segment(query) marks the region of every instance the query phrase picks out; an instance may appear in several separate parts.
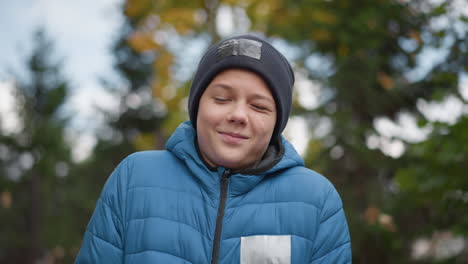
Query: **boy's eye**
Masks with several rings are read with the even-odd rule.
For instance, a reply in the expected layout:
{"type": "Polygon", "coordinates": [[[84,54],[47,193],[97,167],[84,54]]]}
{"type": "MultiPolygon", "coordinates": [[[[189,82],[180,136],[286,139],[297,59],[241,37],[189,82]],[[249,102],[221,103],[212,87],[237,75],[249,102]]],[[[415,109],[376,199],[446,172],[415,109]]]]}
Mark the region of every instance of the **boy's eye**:
{"type": "Polygon", "coordinates": [[[256,109],[258,110],[265,111],[269,111],[271,110],[267,107],[262,105],[255,104],[251,105],[256,109]]]}
{"type": "Polygon", "coordinates": [[[225,102],[229,101],[229,99],[222,97],[214,97],[214,100],[218,102],[225,102]]]}
{"type": "Polygon", "coordinates": [[[253,105],[253,107],[261,110],[266,110],[266,108],[262,106],[258,105],[253,105]]]}

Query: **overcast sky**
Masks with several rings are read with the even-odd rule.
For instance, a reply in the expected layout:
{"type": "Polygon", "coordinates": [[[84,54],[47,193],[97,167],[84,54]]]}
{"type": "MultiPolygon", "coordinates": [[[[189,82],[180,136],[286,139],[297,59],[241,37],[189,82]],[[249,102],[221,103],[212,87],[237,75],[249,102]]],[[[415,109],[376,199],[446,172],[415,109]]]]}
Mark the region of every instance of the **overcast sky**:
{"type": "Polygon", "coordinates": [[[110,52],[110,48],[119,30],[122,20],[119,8],[121,0],[14,0],[2,0],[0,4],[0,32],[2,41],[0,41],[0,81],[12,79],[11,72],[20,73],[24,66],[33,46],[33,32],[42,26],[51,38],[55,45],[55,56],[64,60],[63,71],[67,79],[71,81],[73,89],[72,94],[73,105],[84,111],[88,111],[96,98],[100,98],[101,104],[114,104],[101,90],[98,81],[100,77],[112,78],[115,74],[112,69],[112,56],[110,52]]]}
{"type": "Polygon", "coordinates": [[[78,160],[85,157],[93,145],[95,141],[91,131],[93,125],[97,127],[98,123],[89,121],[98,119],[94,105],[109,109],[116,108],[118,101],[103,90],[99,82],[100,77],[115,79],[116,75],[112,68],[113,59],[110,48],[118,34],[122,20],[120,5],[123,0],[1,0],[0,5],[0,112],[2,116],[2,125],[14,130],[15,123],[14,108],[14,98],[11,94],[11,86],[8,82],[13,79],[12,73],[20,75],[33,47],[33,35],[35,30],[42,26],[55,44],[54,56],[59,59],[63,59],[63,72],[72,85],[70,100],[67,105],[69,111],[78,112],[78,117],[73,120],[76,134],[72,136],[80,143],[75,151],[75,155],[78,160]]]}
{"type": "Polygon", "coordinates": [[[32,49],[32,34],[38,27],[43,26],[56,44],[56,51],[58,55],[66,60],[65,70],[70,79],[77,80],[89,80],[99,74],[104,74],[109,72],[112,59],[109,48],[118,32],[122,19],[119,13],[119,4],[122,0],[82,0],[78,1],[68,0],[9,0],[0,2],[0,29],[2,40],[0,44],[1,59],[0,70],[4,71],[6,67],[12,66],[16,68],[22,66],[20,59],[25,59],[32,49]]]}

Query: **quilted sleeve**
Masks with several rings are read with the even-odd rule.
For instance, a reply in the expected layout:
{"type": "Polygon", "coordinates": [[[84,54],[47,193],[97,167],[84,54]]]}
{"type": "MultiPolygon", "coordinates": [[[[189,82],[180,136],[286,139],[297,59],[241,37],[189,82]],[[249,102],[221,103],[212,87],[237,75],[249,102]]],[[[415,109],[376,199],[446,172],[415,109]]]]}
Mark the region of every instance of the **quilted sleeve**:
{"type": "Polygon", "coordinates": [[[342,264],[345,263],[351,263],[351,250],[350,237],[346,218],[342,206],[342,202],[336,190],[330,183],[330,188],[326,196],[320,215],[320,224],[318,227],[317,233],[314,245],[314,255],[311,264],[332,263],[342,264]]]}
{"type": "Polygon", "coordinates": [[[123,263],[123,249],[124,217],[126,189],[126,185],[125,180],[127,172],[127,162],[123,161],[114,171],[107,181],[97,202],[96,207],[86,229],[83,239],[81,248],[75,260],[75,264],[108,263],[123,263]]]}

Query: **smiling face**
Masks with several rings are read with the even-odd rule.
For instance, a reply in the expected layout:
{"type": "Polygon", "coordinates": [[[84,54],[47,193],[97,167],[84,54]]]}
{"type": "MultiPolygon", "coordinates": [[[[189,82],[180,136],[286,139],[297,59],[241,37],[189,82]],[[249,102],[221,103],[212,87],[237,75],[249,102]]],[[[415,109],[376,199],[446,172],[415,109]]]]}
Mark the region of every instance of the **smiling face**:
{"type": "Polygon", "coordinates": [[[208,86],[200,99],[197,117],[197,137],[199,149],[207,162],[213,166],[221,166],[233,169],[242,169],[252,166],[261,159],[269,144],[276,123],[276,107],[274,99],[265,81],[255,73],[239,69],[229,69],[217,75],[208,86]]]}

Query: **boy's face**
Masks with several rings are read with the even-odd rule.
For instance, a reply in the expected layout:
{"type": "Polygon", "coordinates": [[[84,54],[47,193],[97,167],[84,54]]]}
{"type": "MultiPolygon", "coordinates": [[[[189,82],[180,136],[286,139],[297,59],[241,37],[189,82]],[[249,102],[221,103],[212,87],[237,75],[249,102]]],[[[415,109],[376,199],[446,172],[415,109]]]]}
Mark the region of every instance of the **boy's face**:
{"type": "Polygon", "coordinates": [[[217,75],[207,87],[200,100],[197,117],[197,137],[199,148],[206,161],[213,166],[221,166],[233,169],[242,169],[252,166],[261,159],[269,144],[276,122],[276,107],[274,99],[267,85],[261,77],[252,72],[239,69],[229,69],[217,75]]]}

